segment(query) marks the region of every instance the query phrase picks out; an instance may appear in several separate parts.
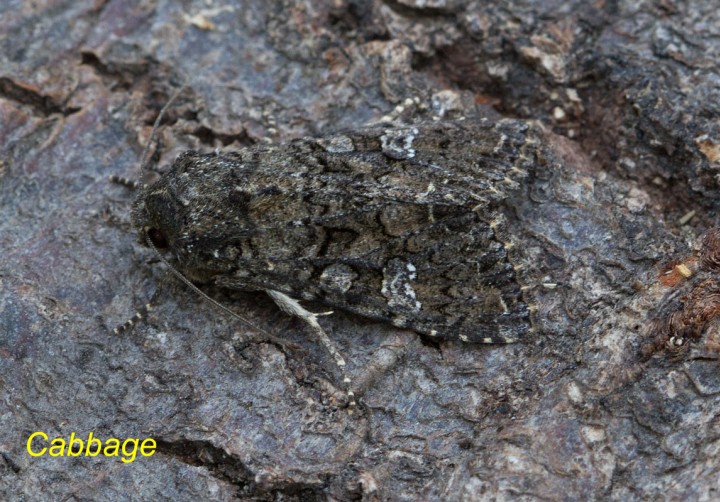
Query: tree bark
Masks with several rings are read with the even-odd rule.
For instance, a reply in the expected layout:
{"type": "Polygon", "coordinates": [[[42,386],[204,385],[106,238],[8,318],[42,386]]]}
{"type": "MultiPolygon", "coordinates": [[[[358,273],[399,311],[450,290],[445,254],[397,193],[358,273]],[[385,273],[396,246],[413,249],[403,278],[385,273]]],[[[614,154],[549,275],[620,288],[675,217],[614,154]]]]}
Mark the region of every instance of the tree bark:
{"type": "Polygon", "coordinates": [[[0,233],[3,255],[0,265],[0,491],[3,499],[211,498],[273,500],[714,499],[720,482],[716,460],[720,395],[714,233],[701,245],[715,218],[720,156],[718,76],[720,15],[714,2],[633,1],[561,2],[434,0],[276,2],[99,0],[45,1],[0,6],[0,233]],[[412,333],[338,311],[320,320],[346,358],[362,407],[353,415],[335,405],[341,390],[336,368],[302,323],[284,316],[263,294],[234,294],[210,288],[206,291],[282,341],[251,342],[252,333],[174,280],[135,236],[128,217],[133,194],[107,181],[109,175],[140,176],[139,158],[160,108],[183,82],[189,87],[162,122],[154,161],[165,167],[183,150],[230,149],[353,128],[392,113],[408,114],[411,100],[470,110],[493,119],[524,118],[543,128],[544,165],[503,208],[508,230],[534,309],[534,334],[522,343],[503,347],[435,343],[412,333]],[[38,430],[54,437],[155,438],[158,453],[126,463],[118,457],[32,457],[25,448],[29,436],[38,430]],[[111,332],[153,296],[156,304],[146,323],[119,337],[111,332]]]}

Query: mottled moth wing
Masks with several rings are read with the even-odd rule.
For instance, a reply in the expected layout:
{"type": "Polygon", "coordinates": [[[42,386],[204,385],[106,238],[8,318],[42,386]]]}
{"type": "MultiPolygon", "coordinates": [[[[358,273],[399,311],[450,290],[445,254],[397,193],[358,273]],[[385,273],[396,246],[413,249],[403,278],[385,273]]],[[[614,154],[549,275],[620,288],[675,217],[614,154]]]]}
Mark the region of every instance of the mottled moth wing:
{"type": "Polygon", "coordinates": [[[178,269],[195,282],[213,282],[227,288],[247,290],[276,290],[296,298],[315,301],[432,336],[475,342],[507,342],[521,338],[530,329],[529,315],[505,247],[493,228],[499,204],[517,187],[532,161],[526,154],[528,126],[520,121],[438,121],[414,126],[381,125],[315,139],[305,138],[280,146],[260,145],[229,153],[203,155],[191,151],[181,155],[163,177],[140,194],[133,208],[133,223],[170,252],[178,269]]]}

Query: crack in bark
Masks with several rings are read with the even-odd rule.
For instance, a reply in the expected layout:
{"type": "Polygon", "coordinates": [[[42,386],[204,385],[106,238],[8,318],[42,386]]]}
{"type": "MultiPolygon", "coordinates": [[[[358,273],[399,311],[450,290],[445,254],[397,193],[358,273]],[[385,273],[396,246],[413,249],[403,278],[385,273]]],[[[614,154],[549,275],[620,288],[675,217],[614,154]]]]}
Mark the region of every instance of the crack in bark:
{"type": "Polygon", "coordinates": [[[80,109],[79,107],[66,107],[62,104],[55,101],[52,97],[44,95],[37,91],[29,87],[16,82],[8,77],[0,77],[0,95],[8,99],[31,107],[44,116],[49,116],[58,113],[67,116],[77,113],[80,109]]]}

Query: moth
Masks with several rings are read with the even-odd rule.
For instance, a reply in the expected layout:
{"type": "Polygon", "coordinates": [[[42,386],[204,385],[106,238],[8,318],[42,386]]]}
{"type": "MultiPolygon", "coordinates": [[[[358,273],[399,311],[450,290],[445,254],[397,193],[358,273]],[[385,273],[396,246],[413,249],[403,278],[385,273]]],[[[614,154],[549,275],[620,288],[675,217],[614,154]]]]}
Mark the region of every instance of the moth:
{"type": "Polygon", "coordinates": [[[140,189],[132,208],[132,222],[142,241],[158,250],[179,273],[194,284],[211,284],[233,290],[267,292],[283,310],[308,320],[342,369],[344,361],[323,333],[315,315],[304,308],[299,301],[315,302],[414,331],[434,339],[481,343],[512,343],[525,337],[531,326],[528,308],[508,253],[508,243],[499,237],[498,207],[517,189],[533,163],[527,124],[517,120],[444,120],[408,125],[378,124],[316,138],[297,139],[283,145],[260,144],[237,151],[206,153],[191,151],[181,154],[156,182],[140,189]]]}

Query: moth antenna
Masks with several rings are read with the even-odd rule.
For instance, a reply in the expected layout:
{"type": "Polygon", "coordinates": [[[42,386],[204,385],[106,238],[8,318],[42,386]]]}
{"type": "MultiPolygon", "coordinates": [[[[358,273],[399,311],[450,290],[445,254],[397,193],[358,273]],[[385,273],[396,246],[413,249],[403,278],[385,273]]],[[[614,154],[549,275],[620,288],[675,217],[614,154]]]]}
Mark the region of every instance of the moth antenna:
{"type": "MultiPolygon", "coordinates": [[[[315,314],[307,311],[296,301],[279,292],[267,290],[267,292],[280,308],[290,314],[300,317],[307,322],[316,334],[322,344],[333,358],[341,373],[348,403],[348,413],[352,414],[357,405],[351,381],[345,370],[345,361],[342,356],[317,321],[317,316],[329,314],[332,312],[315,314]]],[[[160,252],[144,230],[143,238],[146,243],[177,278],[203,299],[234,318],[238,320],[251,329],[263,334],[267,339],[284,346],[283,342],[211,297],[201,290],[169,262],[160,252]]],[[[150,136],[142,152],[140,159],[140,165],[141,173],[149,169],[149,152],[156,139],[159,126],[167,111],[188,85],[187,81],[174,93],[160,111],[153,124],[150,136]]],[[[154,310],[151,302],[142,307],[132,318],[112,331],[116,334],[120,334],[130,329],[138,322],[146,318],[149,311],[154,310]]],[[[110,181],[120,184],[133,189],[147,187],[144,183],[111,174],[110,181]]]]}
{"type": "MultiPolygon", "coordinates": [[[[184,90],[188,87],[187,81],[174,93],[160,111],[153,125],[150,137],[143,149],[140,159],[141,174],[147,169],[148,160],[147,159],[150,148],[156,137],[160,123],[168,109],[184,90]]],[[[143,182],[123,177],[114,174],[109,176],[109,180],[114,183],[122,185],[131,189],[144,189],[147,185],[143,182]]],[[[119,328],[113,330],[117,332],[119,328]]],[[[128,328],[120,330],[123,331],[128,328]]]]}
{"type": "MultiPolygon", "coordinates": [[[[295,301],[280,292],[268,291],[272,299],[286,312],[299,317],[308,322],[319,337],[320,341],[334,359],[342,374],[343,383],[346,389],[350,415],[356,406],[355,395],[351,388],[351,381],[345,370],[345,361],[320,326],[316,319],[317,315],[323,315],[331,313],[313,314],[308,312],[295,301]]],[[[161,254],[152,241],[146,235],[145,240],[159,258],[170,270],[175,276],[205,300],[240,321],[248,327],[261,333],[271,340],[275,340],[275,337],[225,306],[205,293],[196,286],[179,271],[161,254]]],[[[134,324],[132,319],[115,330],[116,333],[121,332],[134,324]]],[[[144,318],[140,316],[138,320],[144,318]]],[[[149,303],[146,307],[150,307],[149,303]]]]}
{"type": "Polygon", "coordinates": [[[228,308],[205,293],[196,286],[171,264],[169,262],[159,251],[151,240],[145,236],[145,240],[149,246],[163,263],[167,266],[174,275],[202,298],[223,311],[240,321],[248,327],[261,333],[270,339],[274,339],[274,337],[248,320],[228,308]]]}
{"type": "Polygon", "coordinates": [[[156,137],[159,126],[167,111],[174,102],[184,90],[188,87],[188,83],[186,82],[174,93],[160,111],[153,125],[150,137],[147,142],[140,157],[140,162],[141,172],[146,171],[148,160],[147,158],[152,144],[156,137]]]}
{"type": "MultiPolygon", "coordinates": [[[[272,299],[286,312],[299,317],[308,322],[319,337],[320,341],[334,359],[342,374],[343,383],[345,387],[348,400],[349,411],[350,415],[356,407],[355,395],[351,388],[351,381],[345,370],[345,361],[320,326],[316,319],[317,315],[323,315],[331,313],[315,314],[309,313],[293,300],[281,293],[273,291],[267,291],[272,299]],[[298,308],[287,308],[291,304],[298,308]]],[[[261,333],[271,340],[275,340],[275,337],[225,306],[205,293],[196,286],[179,271],[161,254],[152,241],[146,235],[145,240],[159,258],[170,270],[175,276],[205,300],[240,321],[248,327],[261,333]]],[[[124,331],[127,325],[132,326],[134,321],[132,319],[115,330],[116,333],[124,331]]],[[[139,320],[143,318],[139,313],[135,316],[139,320]]],[[[147,307],[151,308],[150,303],[147,307]]]]}

